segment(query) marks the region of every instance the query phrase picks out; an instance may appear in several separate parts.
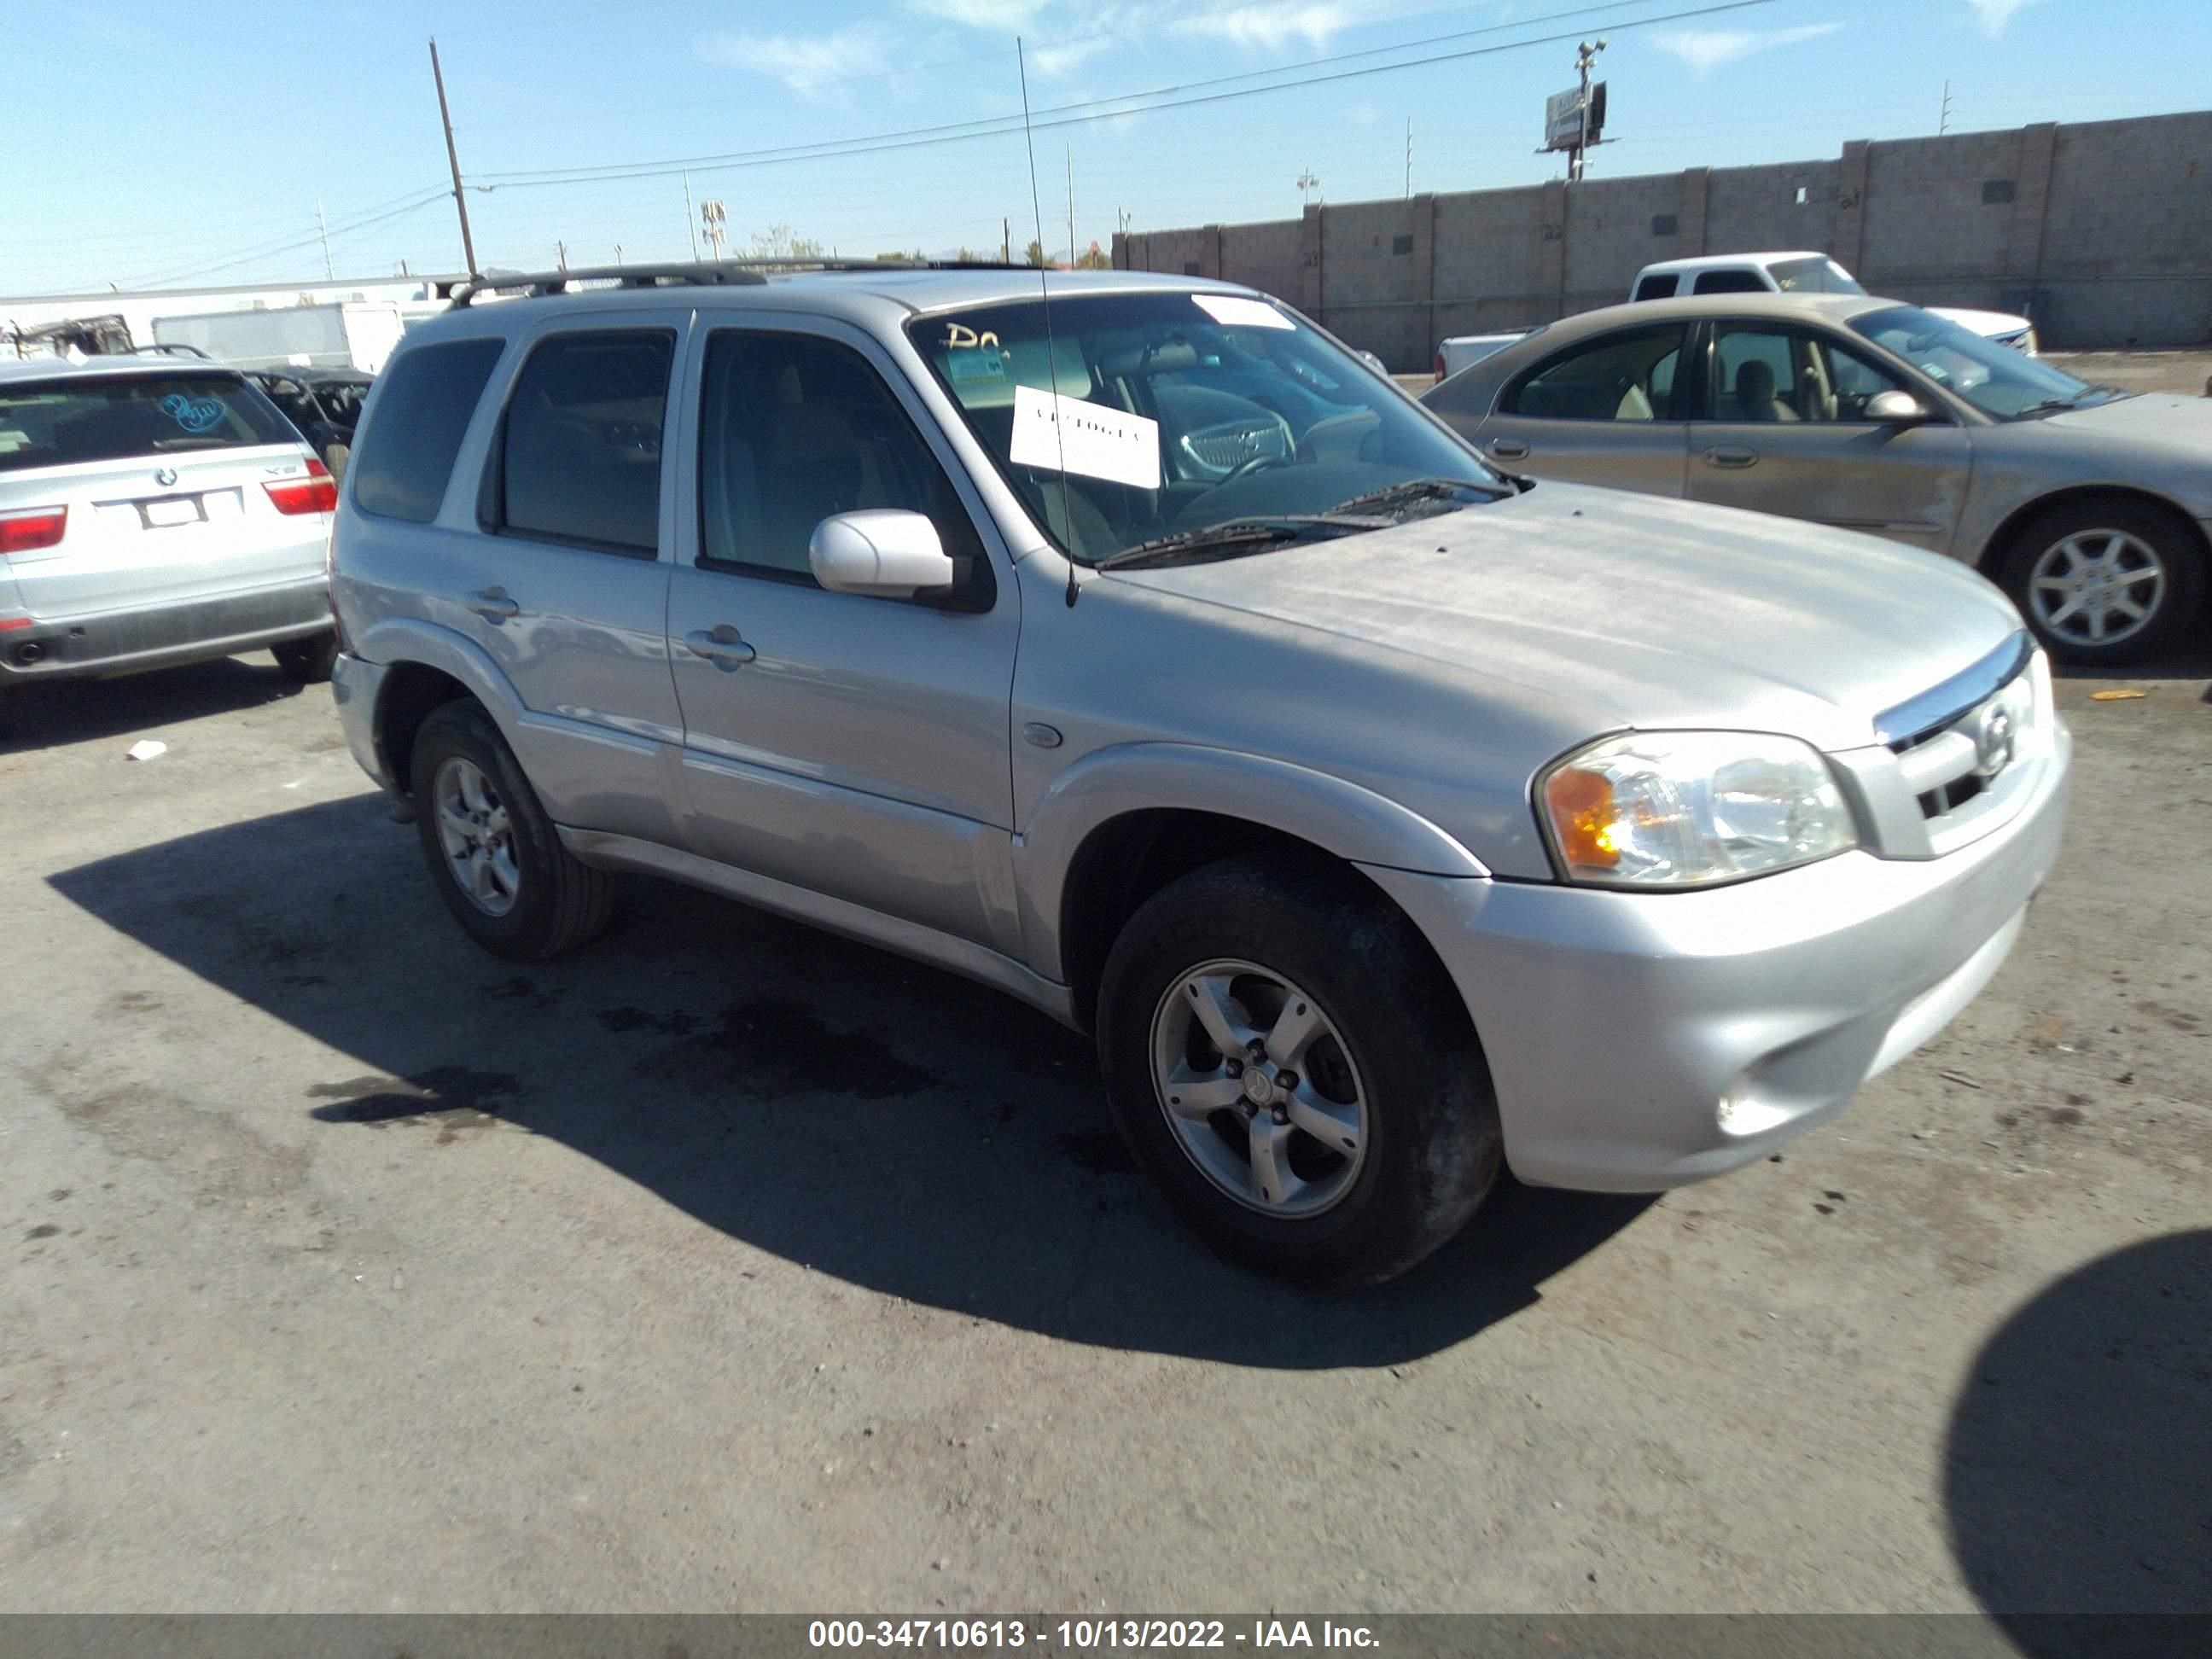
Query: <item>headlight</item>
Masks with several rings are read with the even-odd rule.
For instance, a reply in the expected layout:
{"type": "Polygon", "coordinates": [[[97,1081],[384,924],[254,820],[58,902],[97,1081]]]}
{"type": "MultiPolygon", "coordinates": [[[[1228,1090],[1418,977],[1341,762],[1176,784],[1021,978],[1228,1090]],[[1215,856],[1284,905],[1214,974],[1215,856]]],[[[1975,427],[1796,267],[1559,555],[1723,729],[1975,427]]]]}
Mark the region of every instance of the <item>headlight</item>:
{"type": "Polygon", "coordinates": [[[1603,739],[1555,764],[1539,781],[1539,800],[1561,875],[1572,883],[1620,887],[1688,887],[1735,880],[1829,857],[1856,845],[1856,826],[1827,763],[1814,748],[1791,738],[1750,733],[1658,731],[1603,739]]]}

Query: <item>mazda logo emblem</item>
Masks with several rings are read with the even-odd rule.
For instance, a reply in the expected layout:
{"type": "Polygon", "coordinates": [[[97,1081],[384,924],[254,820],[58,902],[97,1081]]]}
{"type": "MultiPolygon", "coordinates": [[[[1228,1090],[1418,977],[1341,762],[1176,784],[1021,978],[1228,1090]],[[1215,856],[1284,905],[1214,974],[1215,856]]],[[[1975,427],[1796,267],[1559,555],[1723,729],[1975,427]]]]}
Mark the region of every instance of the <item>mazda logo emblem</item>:
{"type": "Polygon", "coordinates": [[[1977,754],[1976,775],[1990,778],[2002,771],[2014,758],[2015,738],[2014,723],[2009,712],[2001,706],[1993,704],[1984,710],[1978,720],[1973,734],[1977,754]]]}
{"type": "Polygon", "coordinates": [[[157,485],[166,488],[174,485],[178,480],[178,475],[173,469],[164,466],[156,469],[153,476],[157,485]]]}

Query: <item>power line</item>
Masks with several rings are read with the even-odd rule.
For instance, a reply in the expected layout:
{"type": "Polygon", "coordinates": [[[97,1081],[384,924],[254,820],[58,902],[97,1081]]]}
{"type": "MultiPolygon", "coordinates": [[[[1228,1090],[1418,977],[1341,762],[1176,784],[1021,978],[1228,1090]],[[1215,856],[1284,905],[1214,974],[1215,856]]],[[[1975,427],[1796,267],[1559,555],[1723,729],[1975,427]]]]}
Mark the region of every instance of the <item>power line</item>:
{"type": "MultiPolygon", "coordinates": [[[[1620,0],[1617,4],[1553,13],[1517,21],[1310,60],[1302,64],[1255,70],[1035,111],[1034,131],[1063,127],[1117,116],[1148,113],[1379,75],[1550,44],[1575,38],[1575,32],[1431,55],[1412,62],[1375,65],[1221,92],[1203,90],[1304,69],[1343,63],[1570,19],[1587,24],[1598,14],[1656,0],[1620,0]]],[[[810,161],[1006,136],[1024,131],[1018,114],[984,118],[800,145],[662,160],[479,174],[484,189],[523,188],[665,176],[684,169],[707,171],[810,161]]],[[[1609,25],[1623,28],[1638,27],[1769,5],[1776,0],[1723,0],[1717,3],[1609,25]]]]}
{"type": "MultiPolygon", "coordinates": [[[[134,288],[160,287],[198,278],[313,246],[320,240],[319,234],[313,232],[299,240],[259,247],[222,260],[162,276],[131,279],[128,286],[134,288]]],[[[329,233],[339,238],[412,213],[447,195],[447,187],[441,184],[392,211],[369,216],[344,224],[329,233]]]]}

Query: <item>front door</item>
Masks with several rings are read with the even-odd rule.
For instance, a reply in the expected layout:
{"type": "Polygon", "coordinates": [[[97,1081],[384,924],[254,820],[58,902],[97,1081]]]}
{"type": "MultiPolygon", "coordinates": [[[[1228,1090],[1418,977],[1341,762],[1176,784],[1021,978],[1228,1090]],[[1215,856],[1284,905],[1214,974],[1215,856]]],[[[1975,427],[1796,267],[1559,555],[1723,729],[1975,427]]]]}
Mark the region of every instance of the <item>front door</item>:
{"type": "Polygon", "coordinates": [[[1689,498],[1865,532],[1940,552],[1947,550],[1959,519],[1971,468],[1971,439],[1948,416],[1925,424],[1878,423],[1864,418],[1865,405],[1878,392],[1913,390],[1834,335],[1808,325],[1747,320],[1711,324],[1698,420],[1690,427],[1689,498]]]}
{"type": "Polygon", "coordinates": [[[1676,406],[1676,371],[1686,331],[1681,324],[1633,325],[1583,343],[1546,362],[1504,392],[1496,409],[1470,436],[1485,455],[1506,469],[1539,477],[1679,498],[1683,492],[1687,428],[1676,406]]]}
{"type": "Polygon", "coordinates": [[[669,605],[668,632],[684,720],[683,781],[692,849],[715,860],[979,943],[1009,950],[1018,938],[1011,902],[1011,685],[1019,623],[1018,592],[1002,554],[976,531],[987,520],[948,452],[924,437],[929,422],[895,364],[863,331],[796,317],[788,325],[712,329],[695,346],[697,422],[685,446],[696,465],[669,605]],[[860,508],[902,508],[927,514],[966,574],[956,594],[942,600],[895,600],[827,592],[811,577],[807,544],[821,519],[860,508]]]}

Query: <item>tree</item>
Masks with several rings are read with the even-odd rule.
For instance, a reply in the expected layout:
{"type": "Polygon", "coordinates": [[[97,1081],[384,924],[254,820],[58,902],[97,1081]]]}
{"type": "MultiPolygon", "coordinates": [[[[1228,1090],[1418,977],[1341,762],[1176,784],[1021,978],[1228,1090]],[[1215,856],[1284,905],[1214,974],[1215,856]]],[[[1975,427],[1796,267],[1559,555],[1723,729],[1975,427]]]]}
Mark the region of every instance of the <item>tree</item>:
{"type": "Polygon", "coordinates": [[[796,237],[788,223],[775,223],[764,233],[755,233],[750,239],[750,251],[754,258],[764,258],[818,259],[823,256],[823,244],[817,239],[796,237]]]}
{"type": "Polygon", "coordinates": [[[1024,250],[1024,260],[1030,267],[1045,268],[1048,263],[1041,242],[1033,240],[1028,243],[1024,250]]]}

